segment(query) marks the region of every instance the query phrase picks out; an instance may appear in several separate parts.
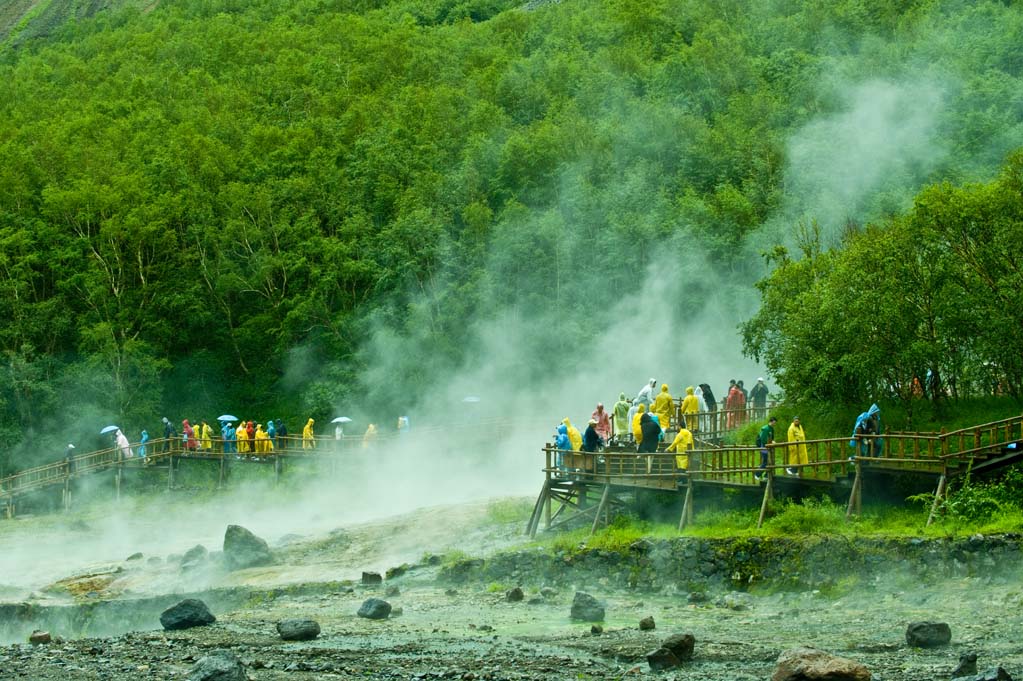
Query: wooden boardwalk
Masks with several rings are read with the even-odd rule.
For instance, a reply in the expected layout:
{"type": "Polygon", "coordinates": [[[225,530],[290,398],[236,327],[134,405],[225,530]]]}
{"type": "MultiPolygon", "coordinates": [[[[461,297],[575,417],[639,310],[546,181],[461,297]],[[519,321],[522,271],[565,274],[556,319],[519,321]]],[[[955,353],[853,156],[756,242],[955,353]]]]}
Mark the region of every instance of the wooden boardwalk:
{"type": "Polygon", "coordinates": [[[766,470],[760,469],[760,448],[748,446],[718,446],[697,438],[695,448],[688,451],[688,470],[679,469],[675,454],[662,451],[671,438],[666,435],[658,453],[637,454],[632,446],[612,446],[598,453],[560,451],[548,443],[544,448],[544,482],[525,531],[533,537],[542,523],[547,529],[589,521],[592,530],[609,522],[616,508],[624,507],[636,490],[653,490],[683,494],[679,530],[692,520],[699,492],[712,488],[729,488],[763,494],[757,525],[762,525],[778,485],[820,489],[831,493],[848,490],[847,518],[861,513],[863,490],[867,480],[881,476],[933,478],[936,498],[927,523],[932,522],[949,480],[970,470],[979,471],[1021,461],[1023,450],[1023,417],[1015,417],[951,432],[933,433],[885,432],[881,453],[870,451],[846,437],[804,441],[808,464],[789,464],[790,443],[778,442],[769,448],[769,463],[766,470]],[[761,482],[753,476],[763,474],[761,482]],[[563,465],[556,466],[560,455],[563,465]]]}

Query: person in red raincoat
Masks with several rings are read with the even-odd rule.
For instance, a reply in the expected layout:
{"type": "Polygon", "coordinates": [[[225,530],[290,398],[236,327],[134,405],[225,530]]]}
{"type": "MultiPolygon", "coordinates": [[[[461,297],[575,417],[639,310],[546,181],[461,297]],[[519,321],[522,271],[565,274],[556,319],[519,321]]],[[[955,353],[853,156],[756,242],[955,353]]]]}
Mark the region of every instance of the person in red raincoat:
{"type": "Polygon", "coordinates": [[[604,409],[603,403],[598,403],[596,409],[591,413],[591,418],[596,421],[595,431],[605,443],[610,440],[611,431],[610,416],[608,412],[604,409]]]}
{"type": "Polygon", "coordinates": [[[726,401],[727,419],[727,424],[729,429],[737,428],[742,422],[742,417],[745,407],[745,398],[740,388],[734,383],[730,388],[726,401]]]}
{"type": "Polygon", "coordinates": [[[183,427],[184,443],[185,449],[192,451],[194,451],[197,447],[198,442],[193,429],[186,418],[182,422],[183,427]]]}

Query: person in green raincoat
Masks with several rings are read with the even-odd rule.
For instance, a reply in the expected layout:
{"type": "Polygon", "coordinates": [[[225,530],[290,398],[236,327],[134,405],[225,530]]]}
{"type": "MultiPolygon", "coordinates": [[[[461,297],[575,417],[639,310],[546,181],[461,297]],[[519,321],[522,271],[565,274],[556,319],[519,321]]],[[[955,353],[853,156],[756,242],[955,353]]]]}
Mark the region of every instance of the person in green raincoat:
{"type": "Polygon", "coordinates": [[[621,392],[618,400],[613,407],[613,411],[614,433],[616,438],[620,440],[626,439],[629,431],[628,417],[628,413],[631,406],[627,400],[624,392],[621,392]]]}

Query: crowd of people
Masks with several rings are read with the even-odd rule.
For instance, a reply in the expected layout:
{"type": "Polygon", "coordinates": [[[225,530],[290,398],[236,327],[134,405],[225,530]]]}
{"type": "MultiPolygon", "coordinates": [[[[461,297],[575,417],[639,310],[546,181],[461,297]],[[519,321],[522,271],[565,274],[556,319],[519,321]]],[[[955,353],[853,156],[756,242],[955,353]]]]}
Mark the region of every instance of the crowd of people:
{"type": "MultiPolygon", "coordinates": [[[[787,440],[776,447],[775,434],[776,416],[767,417],[769,391],[761,376],[747,393],[742,381],[731,380],[721,406],[723,420],[718,420],[718,406],[708,383],[687,387],[676,413],[675,399],[666,384],[659,385],[653,377],[640,389],[635,398],[628,398],[623,391],[609,413],[601,402],[594,408],[584,432],[580,433],[566,416],[557,427],[554,442],[557,451],[556,467],[564,468],[564,452],[576,451],[594,453],[611,444],[622,446],[635,445],[637,453],[655,453],[669,431],[674,431],[674,437],[665,450],[676,454],[676,465],[681,472],[689,469],[688,451],[694,448],[695,434],[713,424],[715,431],[723,427],[730,430],[740,427],[749,419],[768,420],[758,431],[756,442],[760,455],[760,472],[753,476],[759,481],[766,477],[772,450],[782,452],[782,460],[775,463],[785,466],[785,474],[801,477],[809,463],[805,429],[799,416],[794,416],[787,430],[787,440]]],[[[861,456],[880,456],[882,444],[879,407],[873,404],[856,419],[850,446],[858,447],[861,456]]]]}
{"type": "MultiPolygon", "coordinates": [[[[747,391],[742,381],[731,380],[721,406],[721,416],[724,420],[719,422],[718,403],[708,383],[688,387],[676,411],[676,402],[667,384],[660,384],[653,378],[643,385],[634,398],[629,398],[623,391],[609,413],[601,402],[591,414],[584,433],[580,433],[566,417],[556,428],[555,445],[558,450],[596,452],[611,442],[622,446],[635,445],[638,452],[654,452],[668,431],[675,430],[675,436],[666,451],[678,452],[677,461],[680,469],[688,468],[688,457],[683,453],[694,446],[693,433],[702,430],[734,429],[745,423],[748,418],[766,415],[769,391],[761,376],[751,391],[747,391]]],[[[557,465],[562,467],[563,457],[559,454],[557,465]]]]}
{"type": "MultiPolygon", "coordinates": [[[[315,419],[309,418],[302,430],[301,439],[290,436],[285,420],[279,418],[266,420],[266,424],[243,419],[218,421],[219,430],[215,430],[207,420],[192,421],[188,419],[182,419],[180,433],[170,419],[162,417],[162,441],[158,442],[162,452],[178,451],[197,454],[216,452],[240,457],[266,455],[282,449],[299,447],[303,450],[315,450],[324,437],[318,438],[314,430],[315,419]]],[[[142,430],[137,444],[134,449],[121,429],[111,427],[112,446],[119,451],[122,458],[146,458],[151,446],[148,430],[142,430]]],[[[376,424],[370,422],[361,438],[362,446],[367,447],[376,439],[378,432],[376,424]]],[[[334,442],[339,443],[345,438],[344,427],[350,420],[335,422],[333,436],[334,442]]],[[[410,422],[408,416],[400,416],[397,421],[397,434],[404,434],[410,430],[410,422]]],[[[64,457],[70,462],[74,455],[75,444],[68,444],[64,457]]]]}

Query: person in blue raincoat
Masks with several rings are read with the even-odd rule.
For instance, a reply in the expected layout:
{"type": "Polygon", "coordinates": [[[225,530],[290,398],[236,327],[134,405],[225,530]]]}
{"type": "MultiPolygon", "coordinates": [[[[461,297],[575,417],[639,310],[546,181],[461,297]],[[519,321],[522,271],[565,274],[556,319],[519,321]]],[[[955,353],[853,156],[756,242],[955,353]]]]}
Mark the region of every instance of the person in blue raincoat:
{"type": "Polygon", "coordinates": [[[268,419],[266,431],[268,436],[271,441],[273,449],[276,451],[277,445],[277,434],[274,419],[268,419]]]}
{"type": "Polygon", "coordinates": [[[145,459],[147,452],[147,443],[149,440],[149,435],[147,430],[142,430],[139,445],[137,451],[139,457],[145,459]]]}
{"type": "Polygon", "coordinates": [[[559,450],[556,455],[556,467],[563,470],[563,450],[571,450],[572,446],[568,434],[568,427],[563,423],[557,427],[557,434],[555,440],[555,447],[559,450]]]}
{"type": "Polygon", "coordinates": [[[882,438],[878,437],[882,431],[879,407],[874,403],[867,411],[859,415],[855,423],[852,438],[848,444],[853,447],[859,446],[859,452],[861,456],[880,456],[883,448],[882,438]]]}
{"type": "Polygon", "coordinates": [[[226,422],[224,431],[225,449],[225,453],[237,453],[236,442],[236,432],[232,422],[226,422]]]}

